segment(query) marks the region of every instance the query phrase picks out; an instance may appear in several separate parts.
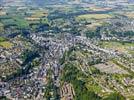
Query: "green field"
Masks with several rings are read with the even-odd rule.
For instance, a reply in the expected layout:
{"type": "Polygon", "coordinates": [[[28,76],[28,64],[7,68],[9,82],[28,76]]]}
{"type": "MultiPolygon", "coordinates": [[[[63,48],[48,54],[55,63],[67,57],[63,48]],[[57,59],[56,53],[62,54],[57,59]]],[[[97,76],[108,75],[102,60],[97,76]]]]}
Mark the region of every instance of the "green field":
{"type": "Polygon", "coordinates": [[[125,43],[110,41],[103,41],[99,44],[101,44],[101,47],[108,49],[116,50],[120,52],[126,52],[132,54],[134,54],[134,52],[132,48],[134,48],[134,43],[125,43]]]}
{"type": "Polygon", "coordinates": [[[2,37],[0,37],[0,42],[4,42],[6,39],[2,37]]]}
{"type": "Polygon", "coordinates": [[[13,45],[13,44],[7,41],[3,41],[5,42],[0,42],[0,46],[7,49],[11,48],[13,45]]]}
{"type": "Polygon", "coordinates": [[[88,14],[84,15],[81,15],[75,18],[78,20],[82,20],[83,19],[87,20],[92,19],[99,19],[97,20],[101,19],[112,18],[112,16],[108,14],[88,14]]]}

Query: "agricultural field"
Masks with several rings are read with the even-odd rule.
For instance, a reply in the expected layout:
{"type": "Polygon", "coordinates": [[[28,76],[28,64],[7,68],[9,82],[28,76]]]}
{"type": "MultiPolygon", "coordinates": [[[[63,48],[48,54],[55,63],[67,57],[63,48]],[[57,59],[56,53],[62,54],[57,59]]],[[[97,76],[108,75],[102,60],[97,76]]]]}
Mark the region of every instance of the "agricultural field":
{"type": "Polygon", "coordinates": [[[6,15],[6,12],[2,11],[0,11],[0,16],[6,15]]]}
{"type": "Polygon", "coordinates": [[[0,42],[4,42],[6,39],[2,37],[0,37],[0,42]]]}
{"type": "Polygon", "coordinates": [[[112,15],[106,14],[88,14],[84,15],[81,15],[75,18],[78,20],[83,20],[83,19],[87,20],[94,19],[99,20],[108,18],[112,18],[112,15]]]}
{"type": "Polygon", "coordinates": [[[127,13],[123,14],[129,18],[134,18],[134,12],[125,12],[127,13]]]}
{"type": "Polygon", "coordinates": [[[0,37],[0,47],[6,48],[7,49],[12,48],[13,44],[6,39],[7,38],[0,37]]]}
{"type": "Polygon", "coordinates": [[[114,50],[122,53],[128,53],[133,54],[134,47],[134,43],[125,43],[110,41],[103,41],[100,43],[101,47],[108,49],[114,50]]]}
{"type": "Polygon", "coordinates": [[[7,49],[12,48],[13,44],[7,41],[3,41],[5,42],[0,42],[0,47],[6,48],[7,49]]]}
{"type": "Polygon", "coordinates": [[[1,22],[3,25],[7,27],[12,26],[18,26],[18,28],[24,28],[28,27],[28,24],[26,20],[25,19],[21,18],[18,16],[12,16],[8,18],[4,17],[5,18],[1,19],[2,21],[1,22]]]}
{"type": "Polygon", "coordinates": [[[113,9],[109,7],[101,8],[103,7],[92,6],[88,8],[93,11],[104,11],[111,10],[113,9]]]}
{"type": "Polygon", "coordinates": [[[44,17],[48,15],[48,13],[44,11],[38,11],[38,10],[34,12],[31,17],[35,18],[39,18],[44,17]]]}
{"type": "Polygon", "coordinates": [[[94,30],[98,27],[99,27],[105,24],[105,22],[103,21],[95,21],[90,24],[85,25],[87,26],[87,28],[94,30]]]}

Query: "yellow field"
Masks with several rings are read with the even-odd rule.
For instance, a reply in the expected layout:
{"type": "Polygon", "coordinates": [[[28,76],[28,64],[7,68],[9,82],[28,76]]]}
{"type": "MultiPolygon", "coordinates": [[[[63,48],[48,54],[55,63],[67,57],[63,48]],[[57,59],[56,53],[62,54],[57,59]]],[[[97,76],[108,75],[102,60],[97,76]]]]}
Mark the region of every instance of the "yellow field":
{"type": "Polygon", "coordinates": [[[2,11],[0,11],[0,16],[6,15],[6,12],[2,11]]]}
{"type": "Polygon", "coordinates": [[[0,42],[0,46],[7,49],[12,48],[13,44],[9,42],[5,41],[7,42],[0,42]]]}
{"type": "Polygon", "coordinates": [[[87,27],[93,29],[91,30],[95,30],[98,26],[101,26],[105,23],[102,21],[96,21],[91,24],[86,25],[87,27]]]}
{"type": "Polygon", "coordinates": [[[111,8],[107,8],[109,7],[105,8],[104,8],[93,6],[88,8],[94,11],[105,11],[113,9],[111,8]]]}
{"type": "Polygon", "coordinates": [[[130,12],[125,14],[124,15],[130,18],[134,18],[134,12],[130,12]]]}
{"type": "Polygon", "coordinates": [[[25,20],[30,21],[39,21],[41,19],[37,17],[38,18],[34,17],[26,17],[25,20]]]}
{"type": "Polygon", "coordinates": [[[30,17],[41,18],[39,17],[47,16],[49,14],[47,12],[43,11],[35,11],[35,13],[30,17]]]}
{"type": "Polygon", "coordinates": [[[25,17],[25,20],[30,21],[38,21],[43,17],[49,16],[48,15],[48,13],[44,11],[38,11],[38,10],[34,12],[31,16],[27,17],[25,17]]]}
{"type": "Polygon", "coordinates": [[[91,19],[101,19],[112,18],[112,16],[108,14],[87,14],[85,15],[81,15],[76,18],[77,20],[86,19],[86,20],[91,19]]]}

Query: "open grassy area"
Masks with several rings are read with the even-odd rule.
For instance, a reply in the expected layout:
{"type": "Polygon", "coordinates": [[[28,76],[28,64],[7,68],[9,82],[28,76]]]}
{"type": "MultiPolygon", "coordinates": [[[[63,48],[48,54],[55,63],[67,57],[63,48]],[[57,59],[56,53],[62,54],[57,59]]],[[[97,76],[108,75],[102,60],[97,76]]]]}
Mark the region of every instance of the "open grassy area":
{"type": "Polygon", "coordinates": [[[7,49],[12,47],[14,45],[12,43],[5,41],[4,42],[0,42],[0,46],[6,48],[7,49]]]}
{"type": "Polygon", "coordinates": [[[104,8],[102,7],[93,6],[88,8],[94,11],[104,11],[111,10],[113,8],[106,7],[104,8]]]}
{"type": "Polygon", "coordinates": [[[34,12],[31,17],[40,18],[48,15],[47,11],[42,11],[38,10],[34,12]]]}
{"type": "Polygon", "coordinates": [[[133,51],[134,45],[134,43],[125,43],[110,41],[102,41],[101,43],[101,47],[109,49],[116,50],[120,52],[126,52],[132,54],[134,53],[133,51]]]}
{"type": "Polygon", "coordinates": [[[4,42],[6,39],[2,37],[0,37],[0,42],[4,42]]]}
{"type": "MultiPolygon", "coordinates": [[[[0,24],[0,32],[5,31],[4,30],[4,26],[1,22],[0,24]]],[[[0,34],[1,34],[2,33],[0,33],[0,34]]]]}
{"type": "Polygon", "coordinates": [[[101,19],[112,18],[112,16],[108,14],[84,14],[86,15],[81,15],[76,18],[78,20],[82,20],[83,19],[87,20],[92,19],[101,19]]]}
{"type": "Polygon", "coordinates": [[[17,17],[14,17],[13,19],[18,27],[21,28],[27,28],[29,25],[27,21],[25,19],[17,17]]]}
{"type": "Polygon", "coordinates": [[[93,22],[90,24],[85,25],[92,30],[96,30],[96,28],[101,26],[105,24],[105,22],[101,21],[97,21],[93,22]]]}
{"type": "Polygon", "coordinates": [[[91,84],[93,82],[90,82],[86,84],[87,89],[91,91],[94,91],[95,93],[99,93],[103,90],[102,89],[99,85],[95,83],[91,84]]]}
{"type": "Polygon", "coordinates": [[[4,16],[0,17],[1,22],[0,23],[0,27],[10,27],[11,26],[19,28],[27,28],[29,25],[27,21],[22,17],[17,15],[13,16],[4,16]]]}
{"type": "Polygon", "coordinates": [[[2,37],[0,37],[0,47],[2,47],[7,49],[12,47],[14,45],[8,41],[7,40],[6,38],[2,37]]]}

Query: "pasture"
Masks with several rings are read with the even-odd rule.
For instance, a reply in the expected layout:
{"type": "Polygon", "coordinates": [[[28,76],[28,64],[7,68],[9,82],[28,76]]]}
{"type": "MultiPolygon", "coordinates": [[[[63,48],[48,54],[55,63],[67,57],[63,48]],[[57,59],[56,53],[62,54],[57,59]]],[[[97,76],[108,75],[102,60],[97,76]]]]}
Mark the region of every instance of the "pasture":
{"type": "Polygon", "coordinates": [[[108,14],[84,14],[86,15],[81,15],[77,17],[76,16],[76,20],[87,20],[94,19],[99,20],[103,19],[112,18],[112,16],[108,14]]]}

